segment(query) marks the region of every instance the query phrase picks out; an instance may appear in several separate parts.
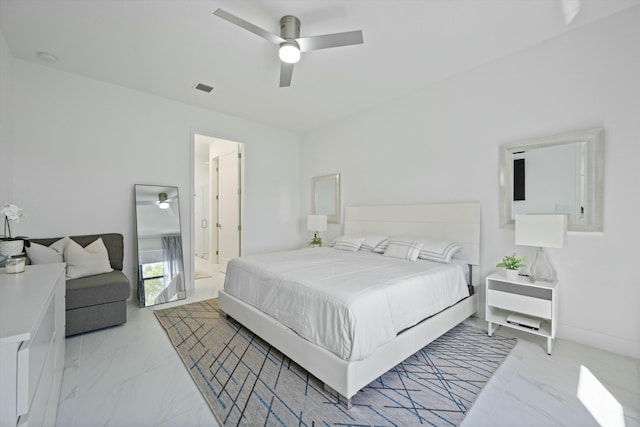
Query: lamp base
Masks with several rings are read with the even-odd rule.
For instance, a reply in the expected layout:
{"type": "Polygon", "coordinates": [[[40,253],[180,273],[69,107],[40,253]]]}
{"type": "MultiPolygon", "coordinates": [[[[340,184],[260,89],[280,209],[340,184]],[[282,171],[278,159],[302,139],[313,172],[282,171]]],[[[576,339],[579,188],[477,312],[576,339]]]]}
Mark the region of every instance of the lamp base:
{"type": "Polygon", "coordinates": [[[557,274],[555,269],[551,263],[546,252],[543,247],[539,247],[536,253],[534,261],[529,270],[531,276],[537,281],[541,281],[552,282],[557,280],[557,274]]]}

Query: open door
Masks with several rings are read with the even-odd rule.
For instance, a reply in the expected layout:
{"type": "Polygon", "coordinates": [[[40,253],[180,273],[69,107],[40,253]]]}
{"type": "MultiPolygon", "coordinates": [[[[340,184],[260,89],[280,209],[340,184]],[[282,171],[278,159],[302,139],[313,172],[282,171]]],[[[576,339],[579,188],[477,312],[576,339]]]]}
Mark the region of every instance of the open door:
{"type": "Polygon", "coordinates": [[[212,224],[209,228],[210,258],[210,264],[219,264],[219,237],[217,224],[220,224],[219,209],[219,156],[210,157],[210,190],[210,220],[212,224]]]}
{"type": "Polygon", "coordinates": [[[240,144],[233,144],[233,149],[221,154],[219,158],[219,198],[218,202],[219,210],[219,223],[217,224],[219,241],[219,263],[221,271],[225,272],[228,261],[233,258],[241,255],[241,199],[242,156],[240,144]]]}

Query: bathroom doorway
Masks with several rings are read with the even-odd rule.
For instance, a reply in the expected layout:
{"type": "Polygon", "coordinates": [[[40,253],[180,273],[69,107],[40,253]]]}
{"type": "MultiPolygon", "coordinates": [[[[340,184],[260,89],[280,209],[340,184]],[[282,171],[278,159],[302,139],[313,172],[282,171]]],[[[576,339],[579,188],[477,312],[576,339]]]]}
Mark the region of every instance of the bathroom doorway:
{"type": "Polygon", "coordinates": [[[194,152],[194,232],[195,280],[205,278],[213,273],[226,271],[228,260],[241,255],[242,230],[243,158],[243,144],[200,134],[194,134],[195,147],[194,152]]]}

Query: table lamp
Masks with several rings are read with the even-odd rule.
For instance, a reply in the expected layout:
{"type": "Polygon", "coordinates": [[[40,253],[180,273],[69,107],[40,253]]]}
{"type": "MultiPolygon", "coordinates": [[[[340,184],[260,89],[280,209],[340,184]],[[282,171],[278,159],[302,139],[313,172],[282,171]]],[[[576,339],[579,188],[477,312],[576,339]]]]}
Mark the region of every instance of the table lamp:
{"type": "Polygon", "coordinates": [[[545,248],[562,248],[566,245],[567,225],[567,215],[561,214],[524,214],[515,216],[515,245],[536,246],[538,247],[533,264],[529,267],[529,273],[535,280],[551,282],[557,280],[557,274],[555,269],[549,259],[545,248]]]}

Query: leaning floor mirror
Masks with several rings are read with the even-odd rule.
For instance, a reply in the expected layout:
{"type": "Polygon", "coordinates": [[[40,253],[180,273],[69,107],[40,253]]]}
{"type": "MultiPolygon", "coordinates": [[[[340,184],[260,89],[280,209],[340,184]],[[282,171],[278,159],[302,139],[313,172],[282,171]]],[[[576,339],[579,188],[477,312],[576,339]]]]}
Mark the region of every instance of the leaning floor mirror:
{"type": "Polygon", "coordinates": [[[141,185],[135,185],[138,273],[138,296],[141,307],[145,307],[186,298],[182,244],[180,222],[178,188],[169,186],[141,185]]]}

